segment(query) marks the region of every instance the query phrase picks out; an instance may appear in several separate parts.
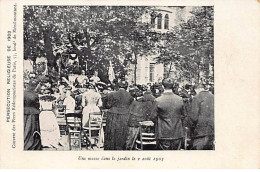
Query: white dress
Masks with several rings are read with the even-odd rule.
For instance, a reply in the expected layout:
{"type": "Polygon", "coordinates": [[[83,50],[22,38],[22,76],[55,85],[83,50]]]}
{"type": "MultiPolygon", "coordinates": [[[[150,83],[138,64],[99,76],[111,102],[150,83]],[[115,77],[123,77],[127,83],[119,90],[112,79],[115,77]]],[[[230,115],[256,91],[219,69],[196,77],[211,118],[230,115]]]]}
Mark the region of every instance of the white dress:
{"type": "Polygon", "coordinates": [[[88,80],[87,76],[85,75],[79,75],[77,78],[78,81],[81,86],[83,86],[84,82],[84,80],[88,80]]]}
{"type": "MultiPolygon", "coordinates": [[[[82,98],[82,106],[84,107],[83,110],[83,117],[82,122],[84,127],[87,127],[88,125],[89,117],[89,113],[96,112],[100,112],[100,108],[98,107],[102,106],[102,104],[101,95],[93,90],[92,89],[85,92],[83,93],[82,98]]],[[[103,146],[104,140],[104,132],[102,127],[101,131],[101,135],[99,139],[98,140],[98,145],[99,147],[103,146]]],[[[93,142],[92,139],[91,142],[93,142]]]]}
{"type": "Polygon", "coordinates": [[[52,110],[53,106],[52,107],[52,102],[46,101],[40,101],[40,106],[41,112],[39,116],[40,127],[41,137],[42,146],[47,147],[53,147],[57,148],[59,144],[60,137],[60,133],[59,128],[55,115],[52,110]]]}
{"type": "Polygon", "coordinates": [[[82,119],[83,126],[88,126],[89,114],[89,113],[96,112],[100,112],[100,108],[98,107],[102,106],[102,104],[101,95],[93,90],[92,89],[85,92],[83,93],[82,98],[82,106],[84,107],[83,110],[83,121],[82,119]]]}
{"type": "Polygon", "coordinates": [[[90,79],[91,81],[92,79],[94,83],[96,83],[100,81],[100,78],[96,76],[92,76],[90,79]]]}
{"type": "Polygon", "coordinates": [[[75,99],[70,96],[69,96],[65,98],[63,104],[64,105],[66,105],[66,113],[74,113],[76,104],[75,103],[75,99]]]}

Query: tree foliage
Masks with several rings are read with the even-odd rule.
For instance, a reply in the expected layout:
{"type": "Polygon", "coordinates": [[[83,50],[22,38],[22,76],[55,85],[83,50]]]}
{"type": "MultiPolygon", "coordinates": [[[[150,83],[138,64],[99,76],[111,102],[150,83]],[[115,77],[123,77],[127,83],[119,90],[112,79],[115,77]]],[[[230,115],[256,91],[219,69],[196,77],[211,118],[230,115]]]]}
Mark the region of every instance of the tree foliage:
{"type": "Polygon", "coordinates": [[[88,70],[96,70],[101,71],[98,73],[106,74],[108,69],[109,61],[112,61],[116,73],[125,69],[124,60],[127,60],[134,63],[134,59],[130,59],[132,54],[139,55],[150,52],[155,42],[149,33],[150,33],[150,24],[142,22],[140,19],[143,14],[150,13],[151,7],[119,6],[24,6],[24,57],[29,58],[35,61],[36,57],[47,57],[48,61],[48,66],[57,67],[56,62],[58,58],[56,54],[74,54],[78,55],[80,67],[84,69],[87,62],[88,70]]]}
{"type": "Polygon", "coordinates": [[[163,63],[166,65],[174,66],[180,74],[179,77],[187,79],[195,78],[200,81],[201,78],[212,79],[209,73],[209,65],[214,66],[214,35],[213,24],[214,20],[213,7],[195,7],[191,12],[193,15],[187,21],[163,34],[157,32],[153,32],[151,28],[151,23],[142,21],[142,16],[154,14],[154,7],[136,6],[24,6],[24,59],[28,58],[34,61],[38,57],[46,57],[50,68],[57,68],[57,61],[60,57],[60,55],[72,58],[69,54],[76,54],[79,60],[79,64],[76,64],[77,68],[74,66],[62,66],[63,72],[68,73],[68,70],[74,69],[78,72],[87,67],[91,71],[98,70],[102,81],[106,81],[109,63],[111,61],[114,67],[115,73],[124,72],[129,62],[136,64],[138,57],[143,55],[158,54],[158,49],[160,54],[157,59],[158,63],[163,63]]]}
{"type": "Polygon", "coordinates": [[[160,55],[157,59],[158,62],[166,64],[174,65],[174,66],[180,74],[179,78],[180,77],[184,79],[190,80],[194,77],[197,81],[206,80],[213,80],[213,76],[210,76],[209,71],[209,65],[214,66],[214,32],[213,28],[214,24],[214,18],[213,7],[209,6],[199,7],[194,8],[191,12],[193,15],[186,21],[188,22],[184,22],[179,26],[175,27],[169,32],[165,34],[164,45],[160,49],[160,55]]]}

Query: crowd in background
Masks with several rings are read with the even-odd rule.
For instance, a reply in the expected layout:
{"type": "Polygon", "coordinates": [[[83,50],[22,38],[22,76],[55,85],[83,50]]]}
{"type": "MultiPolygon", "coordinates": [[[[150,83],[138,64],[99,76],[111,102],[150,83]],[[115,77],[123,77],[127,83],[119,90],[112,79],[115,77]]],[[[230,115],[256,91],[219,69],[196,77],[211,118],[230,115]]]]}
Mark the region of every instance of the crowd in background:
{"type": "Polygon", "coordinates": [[[108,84],[101,82],[95,71],[92,77],[87,77],[84,70],[82,74],[76,78],[73,82],[68,82],[66,79],[53,82],[47,77],[43,80],[39,81],[35,80],[35,75],[31,73],[29,82],[25,82],[24,101],[24,128],[25,132],[24,145],[24,150],[40,149],[43,147],[52,147],[56,148],[63,145],[59,142],[60,136],[59,127],[56,118],[57,112],[56,105],[66,105],[66,113],[73,113],[79,110],[82,114],[83,126],[87,127],[88,121],[89,113],[102,111],[103,109],[107,109],[106,116],[107,117],[105,129],[101,131],[101,136],[97,144],[98,147],[104,147],[104,150],[133,150],[138,129],[140,122],[147,121],[152,121],[155,125],[155,132],[157,145],[155,149],[164,150],[177,150],[182,148],[185,135],[188,131],[188,137],[192,140],[188,149],[209,150],[214,149],[214,89],[213,85],[198,83],[194,85],[185,84],[183,87],[172,78],[166,78],[160,83],[151,83],[140,85],[129,85],[123,76],[108,84]]]}

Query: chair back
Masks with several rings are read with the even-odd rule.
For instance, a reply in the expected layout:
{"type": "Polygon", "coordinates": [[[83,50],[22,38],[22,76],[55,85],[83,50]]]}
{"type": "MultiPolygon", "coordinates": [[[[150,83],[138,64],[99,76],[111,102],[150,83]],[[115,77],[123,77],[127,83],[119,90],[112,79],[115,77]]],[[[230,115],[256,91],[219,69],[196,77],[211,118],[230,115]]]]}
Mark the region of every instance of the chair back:
{"type": "Polygon", "coordinates": [[[139,129],[139,137],[137,137],[136,143],[136,149],[141,150],[151,150],[156,149],[156,145],[155,130],[154,123],[151,121],[145,121],[138,123],[140,124],[139,129]]]}
{"type": "Polygon", "coordinates": [[[91,112],[93,113],[89,113],[89,116],[88,127],[83,127],[84,130],[87,130],[87,134],[86,132],[88,138],[91,139],[99,139],[101,135],[102,124],[103,118],[103,113],[101,112],[91,112]]]}
{"type": "Polygon", "coordinates": [[[59,105],[59,104],[55,107],[57,107],[57,118],[64,118],[66,113],[66,105],[59,105]]]}
{"type": "Polygon", "coordinates": [[[106,125],[107,115],[108,109],[102,109],[103,116],[102,121],[102,126],[105,127],[106,125]]]}
{"type": "Polygon", "coordinates": [[[65,114],[66,123],[67,127],[73,129],[73,130],[77,130],[81,131],[82,129],[82,113],[69,113],[65,114]]]}
{"type": "Polygon", "coordinates": [[[55,110],[58,126],[59,124],[60,135],[66,135],[66,123],[65,119],[66,109],[66,105],[56,105],[56,112],[55,110]]]}
{"type": "Polygon", "coordinates": [[[101,129],[102,125],[103,117],[103,113],[101,112],[91,112],[93,113],[89,113],[89,128],[92,129],[101,129]]]}
{"type": "Polygon", "coordinates": [[[65,114],[65,116],[67,129],[69,140],[69,149],[72,150],[72,148],[79,149],[81,150],[82,146],[81,147],[82,141],[82,136],[81,138],[82,128],[82,113],[69,113],[65,114]]]}

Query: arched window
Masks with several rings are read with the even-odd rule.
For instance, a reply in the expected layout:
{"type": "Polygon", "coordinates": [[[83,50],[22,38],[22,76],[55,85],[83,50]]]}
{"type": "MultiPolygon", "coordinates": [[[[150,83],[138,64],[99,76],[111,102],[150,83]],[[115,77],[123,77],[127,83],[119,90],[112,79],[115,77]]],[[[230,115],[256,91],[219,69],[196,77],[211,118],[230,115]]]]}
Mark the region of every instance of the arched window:
{"type": "Polygon", "coordinates": [[[157,25],[157,29],[162,29],[162,16],[161,12],[158,16],[157,25]]]}
{"type": "Polygon", "coordinates": [[[169,15],[167,13],[165,16],[164,29],[169,29],[169,15]]]}

